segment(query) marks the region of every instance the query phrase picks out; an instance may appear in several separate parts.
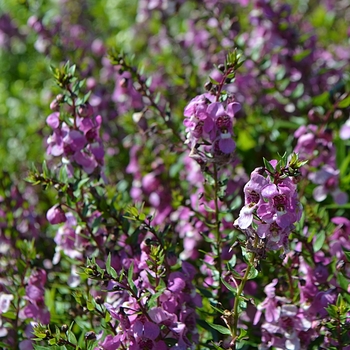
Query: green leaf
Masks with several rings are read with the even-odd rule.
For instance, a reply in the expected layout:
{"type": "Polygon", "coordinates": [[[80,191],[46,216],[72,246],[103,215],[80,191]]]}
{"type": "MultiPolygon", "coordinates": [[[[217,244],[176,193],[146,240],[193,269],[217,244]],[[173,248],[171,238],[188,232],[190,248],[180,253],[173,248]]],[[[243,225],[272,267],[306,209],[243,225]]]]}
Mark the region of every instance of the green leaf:
{"type": "Polygon", "coordinates": [[[83,104],[85,104],[88,100],[90,96],[92,91],[90,91],[86,94],[85,94],[82,100],[83,104]]]}
{"type": "Polygon", "coordinates": [[[231,291],[235,296],[237,292],[236,288],[235,288],[227,282],[225,281],[223,277],[221,277],[221,281],[229,291],[231,291]]]}
{"type": "Polygon", "coordinates": [[[147,305],[149,308],[156,307],[157,305],[157,301],[160,296],[164,293],[164,288],[161,288],[163,289],[158,292],[152,295],[150,299],[147,301],[147,305]]]}
{"type": "Polygon", "coordinates": [[[231,331],[227,328],[223,326],[207,322],[208,325],[222,334],[227,335],[231,335],[231,331]]]}
{"type": "Polygon", "coordinates": [[[42,169],[44,177],[46,178],[50,177],[50,173],[48,168],[47,165],[46,161],[44,160],[42,164],[42,169]]]}
{"type": "Polygon", "coordinates": [[[250,262],[252,258],[253,253],[249,251],[248,252],[246,248],[242,246],[241,249],[244,261],[249,265],[251,265],[251,262],[250,262]]]}
{"type": "Polygon", "coordinates": [[[322,94],[317,96],[312,99],[314,105],[316,106],[320,106],[324,105],[328,100],[329,102],[329,96],[330,96],[329,92],[325,91],[327,92],[322,93],[322,94]]]}
{"type": "Polygon", "coordinates": [[[5,318],[15,320],[16,318],[16,313],[12,311],[7,311],[7,312],[2,314],[2,317],[5,318]]]}
{"type": "Polygon", "coordinates": [[[242,279],[243,277],[235,270],[234,269],[230,271],[235,279],[243,280],[242,279]]]}
{"type": "Polygon", "coordinates": [[[210,82],[214,85],[218,85],[220,83],[209,76],[209,78],[210,82]]]}
{"type": "Polygon", "coordinates": [[[306,49],[308,50],[305,50],[294,55],[293,54],[293,59],[295,62],[299,62],[306,57],[311,53],[311,49],[306,49]]]}
{"type": "Polygon", "coordinates": [[[240,333],[238,339],[238,340],[243,339],[248,333],[248,331],[242,328],[240,329],[240,333]]]}
{"type": "Polygon", "coordinates": [[[118,275],[117,274],[116,270],[112,267],[111,266],[111,253],[109,253],[108,256],[106,263],[106,270],[108,274],[112,276],[112,278],[116,279],[118,275]]]}
{"type": "Polygon", "coordinates": [[[85,184],[91,180],[89,179],[91,178],[87,177],[85,178],[80,181],[79,182],[77,186],[78,189],[79,187],[79,189],[85,185],[85,184]]]}
{"type": "Polygon", "coordinates": [[[273,174],[275,171],[275,170],[268,160],[267,159],[263,158],[264,165],[267,170],[271,173],[273,174]]]}
{"type": "Polygon", "coordinates": [[[257,277],[259,273],[257,269],[253,266],[251,266],[251,268],[247,277],[248,280],[253,279],[257,277]]]}
{"type": "Polygon", "coordinates": [[[225,349],[216,344],[212,342],[209,344],[216,350],[223,350],[225,349]]]}
{"type": "Polygon", "coordinates": [[[350,106],[350,95],[348,95],[348,96],[343,99],[343,100],[338,103],[338,107],[341,108],[348,108],[346,107],[350,106]]]}
{"type": "Polygon", "coordinates": [[[215,306],[211,300],[210,303],[210,304],[213,309],[217,312],[221,314],[223,314],[224,310],[222,310],[215,306]]]}
{"type": "Polygon", "coordinates": [[[348,261],[349,263],[350,261],[350,250],[348,250],[343,247],[342,248],[342,249],[346,258],[348,261]]]}
{"type": "Polygon", "coordinates": [[[77,344],[77,340],[74,333],[72,331],[68,331],[68,336],[67,334],[68,340],[69,341],[74,344],[76,345],[77,344]]]}
{"type": "Polygon", "coordinates": [[[111,320],[111,316],[109,312],[106,312],[105,317],[105,322],[107,323],[111,320]]]}
{"type": "Polygon", "coordinates": [[[291,96],[293,98],[298,98],[302,96],[304,92],[304,84],[301,83],[300,82],[292,93],[291,96]]]}
{"type": "Polygon", "coordinates": [[[324,230],[322,230],[318,233],[317,233],[315,242],[313,246],[314,252],[318,252],[322,247],[325,241],[326,235],[324,230]]]}
{"type": "Polygon", "coordinates": [[[146,87],[149,88],[150,88],[150,87],[152,83],[152,77],[150,77],[152,76],[148,77],[145,83],[146,87]]]}
{"type": "Polygon", "coordinates": [[[337,278],[338,281],[341,288],[345,290],[347,290],[347,289],[349,285],[349,281],[343,274],[339,272],[337,278]]]}
{"type": "Polygon", "coordinates": [[[53,338],[51,339],[47,342],[51,345],[55,345],[57,342],[56,338],[53,338]]]}
{"type": "Polygon", "coordinates": [[[68,184],[68,178],[67,167],[65,164],[61,166],[59,173],[59,181],[66,184],[67,182],[68,184]]]}
{"type": "Polygon", "coordinates": [[[106,270],[108,274],[110,274],[111,264],[111,253],[109,253],[107,258],[106,265],[106,270]]]}
{"type": "Polygon", "coordinates": [[[92,300],[86,300],[86,306],[89,311],[93,311],[95,308],[95,306],[92,300]]]}
{"type": "Polygon", "coordinates": [[[137,294],[137,289],[134,283],[133,278],[133,274],[134,266],[133,261],[130,266],[128,271],[128,275],[127,277],[128,283],[130,287],[135,295],[137,294]]]}

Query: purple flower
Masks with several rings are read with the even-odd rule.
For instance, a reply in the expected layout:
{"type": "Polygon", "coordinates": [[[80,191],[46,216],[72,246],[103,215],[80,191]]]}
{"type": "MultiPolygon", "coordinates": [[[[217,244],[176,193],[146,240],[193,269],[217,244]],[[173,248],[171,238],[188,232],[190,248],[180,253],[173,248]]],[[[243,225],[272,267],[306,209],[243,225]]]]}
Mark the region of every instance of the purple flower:
{"type": "Polygon", "coordinates": [[[330,253],[334,256],[339,260],[344,259],[344,255],[343,248],[350,250],[350,243],[349,239],[350,235],[350,222],[347,218],[341,217],[335,217],[330,220],[337,226],[334,232],[331,236],[329,242],[330,240],[330,253]]]}
{"type": "Polygon", "coordinates": [[[66,216],[64,212],[61,207],[57,204],[48,210],[48,211],[46,216],[48,221],[51,223],[49,224],[57,224],[62,223],[67,221],[66,216]]]}
{"type": "Polygon", "coordinates": [[[163,308],[159,307],[153,307],[155,308],[150,309],[148,313],[151,319],[157,324],[161,324],[168,325],[168,326],[172,324],[177,321],[177,318],[175,314],[167,312],[163,308]]]}
{"type": "Polygon", "coordinates": [[[44,285],[46,282],[46,273],[43,269],[38,269],[33,271],[28,281],[28,284],[26,288],[26,296],[24,297],[28,302],[24,309],[20,311],[20,317],[24,319],[27,318],[31,318],[44,324],[48,324],[50,320],[50,314],[46,307],[44,302],[44,298],[45,290],[44,285]]]}
{"type": "Polygon", "coordinates": [[[72,130],[65,136],[63,140],[66,145],[69,145],[70,149],[74,152],[82,150],[85,146],[87,142],[86,138],[85,137],[80,131],[76,130],[72,130]]]}
{"type": "Polygon", "coordinates": [[[226,154],[229,154],[234,151],[235,147],[235,143],[232,138],[233,134],[232,130],[234,114],[240,110],[240,104],[236,102],[231,103],[227,105],[226,110],[222,103],[218,102],[214,102],[209,105],[207,109],[207,113],[215,123],[216,134],[219,134],[214,141],[218,141],[218,144],[220,151],[226,154]]]}
{"type": "Polygon", "coordinates": [[[83,151],[79,151],[74,154],[73,158],[76,162],[78,164],[83,168],[86,173],[91,174],[95,169],[98,165],[94,157],[83,151]]]}
{"type": "Polygon", "coordinates": [[[268,223],[276,222],[282,229],[289,227],[300,218],[301,212],[298,207],[297,201],[295,197],[295,188],[293,192],[288,186],[276,186],[275,184],[271,184],[264,187],[261,193],[264,198],[268,199],[268,202],[260,205],[257,211],[258,214],[261,219],[268,223]]]}
{"type": "Polygon", "coordinates": [[[160,332],[159,326],[152,322],[147,321],[143,322],[140,320],[136,320],[133,324],[133,330],[134,336],[136,339],[141,338],[146,338],[151,340],[155,340],[158,336],[160,332]]]}
{"type": "Polygon", "coordinates": [[[183,273],[179,272],[173,272],[169,275],[168,284],[168,289],[173,292],[176,293],[180,292],[181,291],[185,288],[186,284],[185,277],[183,273]]]}
{"type": "Polygon", "coordinates": [[[200,120],[204,120],[208,117],[207,110],[207,98],[210,96],[207,94],[202,94],[204,95],[199,95],[192,99],[189,104],[185,107],[184,112],[184,116],[190,118],[196,117],[196,118],[200,120]]]}
{"type": "Polygon", "coordinates": [[[340,129],[340,131],[339,135],[341,139],[346,140],[350,139],[350,117],[340,129]]]}
{"type": "Polygon", "coordinates": [[[309,179],[319,186],[316,187],[313,192],[314,199],[319,202],[325,200],[328,194],[331,194],[335,202],[340,205],[348,203],[348,195],[344,192],[339,189],[339,175],[340,171],[336,170],[332,167],[328,165],[324,165],[321,170],[318,171],[309,175],[309,179]]]}
{"type": "Polygon", "coordinates": [[[58,263],[60,259],[60,252],[62,251],[68,256],[73,259],[79,259],[82,255],[80,251],[78,251],[79,245],[79,240],[75,231],[75,227],[77,223],[75,218],[72,213],[67,213],[66,216],[67,222],[66,220],[65,224],[58,229],[55,239],[56,247],[56,252],[53,261],[54,264],[58,263]]]}
{"type": "Polygon", "coordinates": [[[47,117],[46,121],[49,126],[53,129],[57,129],[59,127],[60,123],[60,121],[59,116],[60,116],[59,112],[54,112],[47,117]]]}
{"type": "Polygon", "coordinates": [[[314,316],[318,318],[325,318],[328,314],[328,313],[325,308],[330,304],[334,304],[336,300],[337,296],[337,293],[335,293],[335,290],[329,290],[327,291],[321,291],[316,294],[312,300],[312,302],[310,306],[307,311],[307,313],[314,316]]]}
{"type": "Polygon", "coordinates": [[[245,206],[240,210],[239,218],[235,221],[235,225],[239,226],[242,229],[246,229],[252,224],[253,220],[253,215],[258,205],[263,199],[261,193],[265,186],[267,186],[269,183],[264,177],[257,172],[257,168],[252,172],[250,181],[246,184],[244,188],[245,200],[245,206]]]}
{"type": "Polygon", "coordinates": [[[187,139],[185,143],[189,143],[192,151],[190,156],[197,160],[200,163],[210,161],[223,162],[227,162],[235,149],[236,145],[233,139],[233,121],[234,115],[240,108],[239,102],[232,102],[232,96],[226,102],[220,102],[216,101],[216,97],[211,94],[207,93],[195,97],[186,107],[184,111],[185,118],[184,123],[186,127],[187,139]],[[208,145],[211,145],[210,150],[208,145]]]}
{"type": "Polygon", "coordinates": [[[107,335],[103,342],[99,342],[99,347],[104,350],[114,350],[119,348],[121,343],[119,338],[121,337],[117,336],[107,335]]]}
{"type": "Polygon", "coordinates": [[[10,306],[11,299],[12,301],[14,297],[12,294],[1,293],[0,296],[0,314],[5,313],[7,312],[10,306]]]}

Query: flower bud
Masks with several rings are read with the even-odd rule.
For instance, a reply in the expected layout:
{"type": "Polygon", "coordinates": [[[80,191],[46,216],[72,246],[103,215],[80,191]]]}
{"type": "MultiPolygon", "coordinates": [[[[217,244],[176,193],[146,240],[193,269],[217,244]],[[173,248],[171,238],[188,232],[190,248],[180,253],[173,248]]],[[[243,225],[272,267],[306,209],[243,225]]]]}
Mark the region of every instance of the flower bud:
{"type": "Polygon", "coordinates": [[[104,302],[103,298],[101,297],[103,296],[96,296],[95,298],[95,302],[100,305],[102,305],[104,302]]]}
{"type": "Polygon", "coordinates": [[[46,216],[48,221],[51,223],[49,224],[57,224],[61,223],[66,222],[66,216],[64,212],[61,207],[57,204],[56,205],[49,209],[46,216]]]}
{"type": "Polygon", "coordinates": [[[85,334],[85,339],[88,340],[94,340],[96,339],[96,335],[95,332],[91,331],[90,331],[86,333],[85,334]]]}
{"type": "Polygon", "coordinates": [[[80,106],[79,105],[78,113],[80,117],[84,118],[89,117],[93,114],[93,110],[92,106],[88,103],[85,104],[80,106]]]}
{"type": "Polygon", "coordinates": [[[61,331],[65,333],[67,332],[69,328],[68,325],[64,324],[61,326],[61,331]]]}

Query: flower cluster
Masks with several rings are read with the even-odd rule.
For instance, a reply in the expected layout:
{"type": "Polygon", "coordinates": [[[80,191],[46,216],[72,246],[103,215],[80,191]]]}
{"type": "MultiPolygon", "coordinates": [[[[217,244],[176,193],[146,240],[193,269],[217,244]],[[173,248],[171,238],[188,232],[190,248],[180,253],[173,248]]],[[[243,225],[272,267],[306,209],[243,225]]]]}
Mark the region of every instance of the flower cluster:
{"type": "Polygon", "coordinates": [[[296,222],[300,220],[302,213],[302,207],[297,195],[297,189],[292,177],[287,175],[285,172],[287,168],[281,169],[276,159],[269,162],[269,169],[265,168],[257,168],[252,172],[250,180],[244,187],[245,201],[245,205],[241,210],[238,218],[235,222],[235,226],[238,227],[249,235],[257,234],[259,238],[265,242],[265,246],[267,250],[277,250],[281,248],[288,252],[288,237],[296,222]]]}
{"type": "Polygon", "coordinates": [[[267,285],[264,290],[267,296],[265,300],[260,304],[254,320],[254,324],[258,324],[263,310],[265,313],[265,321],[262,325],[262,344],[261,349],[266,349],[273,347],[280,349],[306,349],[306,347],[310,342],[311,336],[316,334],[311,328],[312,324],[311,320],[306,315],[305,311],[292,303],[288,298],[277,296],[275,293],[275,287],[278,282],[278,279],[274,279],[272,283],[267,285]]]}
{"type": "MultiPolygon", "coordinates": [[[[7,124],[24,126],[20,115],[24,114],[39,145],[43,142],[33,130],[30,110],[56,96],[50,105],[51,113],[48,117],[47,160],[39,170],[34,167],[26,180],[38,186],[22,195],[11,178],[0,172],[0,348],[29,350],[46,346],[102,350],[186,350],[198,348],[235,349],[254,347],[262,349],[350,348],[350,300],[348,296],[350,269],[350,221],[343,205],[349,199],[344,191],[349,185],[347,148],[350,135],[349,121],[340,126],[350,105],[349,78],[345,71],[350,59],[344,1],[329,0],[311,1],[297,5],[277,0],[151,0],[107,2],[97,5],[87,0],[57,0],[43,7],[6,4],[0,19],[0,55],[4,60],[4,79],[0,81],[0,110],[9,114],[0,124],[4,133],[3,144],[16,152],[22,132],[7,130],[7,124]],[[294,154],[268,162],[253,171],[249,179],[245,172],[256,167],[256,157],[274,157],[280,149],[292,150],[294,131],[297,142],[294,154]],[[44,67],[49,59],[53,74],[61,93],[47,94],[44,67]],[[308,201],[311,192],[319,203],[330,193],[336,203],[331,206],[308,201]],[[199,87],[209,73],[205,94],[199,87]],[[301,201],[305,206],[307,214],[302,216],[301,201]],[[36,189],[43,201],[36,203],[36,189]],[[327,44],[326,37],[338,39],[327,44]],[[115,41],[118,47],[106,50],[115,41]],[[46,88],[35,94],[38,85],[46,88]]],[[[42,157],[29,145],[24,145],[32,158],[42,157]]],[[[10,157],[3,157],[4,163],[18,167],[10,157]]]]}
{"type": "Polygon", "coordinates": [[[187,138],[186,142],[191,146],[191,152],[190,156],[197,160],[201,164],[209,162],[222,163],[226,163],[231,160],[236,146],[233,137],[233,120],[235,115],[240,109],[240,104],[235,101],[233,97],[229,98],[224,102],[218,102],[215,96],[209,93],[196,96],[186,107],[184,111],[185,118],[184,123],[186,127],[187,138]],[[201,149],[202,145],[203,151],[201,149]]]}
{"type": "MultiPolygon", "coordinates": [[[[129,277],[118,281],[109,281],[109,289],[117,292],[110,292],[104,305],[111,316],[116,332],[116,336],[108,336],[98,344],[104,349],[109,350],[118,348],[122,344],[133,350],[150,349],[169,349],[168,345],[172,344],[171,349],[187,349],[198,342],[198,336],[195,331],[196,317],[197,319],[195,308],[201,306],[201,298],[194,288],[192,281],[196,273],[194,267],[186,262],[181,262],[181,270],[174,270],[165,275],[165,271],[175,265],[177,259],[168,258],[164,260],[160,246],[156,247],[148,236],[141,244],[141,255],[131,259],[121,252],[112,259],[112,265],[118,270],[123,266],[129,265],[129,277]]],[[[130,247],[125,247],[128,252],[130,247]]]]}
{"type": "Polygon", "coordinates": [[[302,21],[301,26],[297,26],[300,18],[298,14],[293,13],[292,6],[284,2],[260,0],[251,1],[255,9],[250,12],[251,31],[238,33],[237,37],[246,43],[246,54],[248,58],[245,63],[247,73],[237,77],[237,89],[236,94],[239,101],[244,98],[245,103],[253,104],[260,103],[265,114],[270,115],[278,111],[278,117],[294,114],[305,113],[302,106],[310,106],[310,98],[321,94],[325,91],[332,89],[341,79],[342,73],[341,68],[347,65],[349,60],[348,53],[344,54],[338,50],[330,51],[328,47],[324,49],[320,44],[315,33],[310,30],[312,26],[306,21],[302,21]],[[255,56],[263,57],[264,68],[256,64],[255,56]],[[272,89],[274,93],[264,93],[272,89]],[[287,98],[288,102],[284,102],[282,98],[287,98]]]}
{"type": "Polygon", "coordinates": [[[62,156],[62,161],[67,164],[71,174],[73,171],[72,163],[78,164],[85,172],[89,174],[93,173],[96,169],[100,169],[103,165],[104,153],[102,142],[99,136],[99,131],[102,121],[101,115],[92,118],[91,114],[92,110],[88,104],[79,108],[78,115],[73,119],[71,119],[66,122],[60,119],[60,112],[55,112],[49,115],[47,119],[47,123],[53,130],[53,134],[47,139],[48,148],[47,153],[56,156],[62,156]]]}
{"type": "MultiPolygon", "coordinates": [[[[314,199],[319,202],[325,200],[328,194],[332,195],[334,201],[338,204],[345,204],[348,200],[348,195],[339,189],[339,176],[340,172],[336,166],[336,151],[333,139],[333,134],[331,130],[311,124],[307,126],[302,126],[297,129],[294,135],[297,141],[294,151],[298,153],[301,159],[308,160],[309,162],[309,166],[317,169],[317,171],[307,173],[307,168],[305,169],[303,175],[308,177],[314,184],[318,185],[313,192],[314,199]]],[[[309,115],[315,113],[310,111],[309,115]]]]}
{"type": "Polygon", "coordinates": [[[296,252],[289,253],[283,262],[284,269],[292,267],[299,270],[300,279],[297,286],[299,292],[299,298],[287,298],[286,295],[293,295],[293,291],[296,286],[291,280],[287,290],[287,285],[283,285],[280,280],[276,278],[269,284],[265,287],[264,291],[267,296],[263,302],[258,305],[254,321],[254,325],[258,323],[264,313],[264,321],[261,326],[262,330],[262,349],[266,349],[272,346],[281,349],[308,349],[311,342],[319,336],[321,328],[325,321],[329,316],[326,308],[330,305],[336,303],[336,291],[337,283],[333,280],[329,280],[329,273],[326,265],[330,262],[328,258],[319,253],[315,255],[316,265],[313,267],[300,256],[301,246],[299,243],[296,248],[296,252]],[[283,296],[276,295],[281,293],[283,296]]]}
{"type": "Polygon", "coordinates": [[[26,289],[26,294],[25,299],[27,300],[27,304],[21,312],[19,317],[26,318],[30,318],[34,320],[43,324],[48,324],[50,320],[50,314],[44,302],[44,295],[45,291],[44,287],[47,278],[45,270],[41,269],[36,269],[38,270],[32,272],[31,276],[29,277],[26,289]]]}

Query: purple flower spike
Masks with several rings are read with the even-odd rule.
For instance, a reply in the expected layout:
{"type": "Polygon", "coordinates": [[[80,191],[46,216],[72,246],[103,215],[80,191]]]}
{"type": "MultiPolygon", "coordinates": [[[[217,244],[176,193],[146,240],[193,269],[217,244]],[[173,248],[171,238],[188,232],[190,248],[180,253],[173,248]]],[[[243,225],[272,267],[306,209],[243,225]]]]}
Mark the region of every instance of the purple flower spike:
{"type": "Polygon", "coordinates": [[[233,119],[236,112],[240,110],[240,104],[234,101],[233,96],[223,102],[218,102],[215,95],[208,93],[196,97],[187,105],[184,111],[185,119],[183,123],[186,127],[186,144],[190,144],[191,150],[190,157],[194,158],[200,165],[209,162],[214,162],[220,164],[225,164],[231,160],[235,151],[236,145],[233,139],[233,119]]]}

